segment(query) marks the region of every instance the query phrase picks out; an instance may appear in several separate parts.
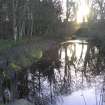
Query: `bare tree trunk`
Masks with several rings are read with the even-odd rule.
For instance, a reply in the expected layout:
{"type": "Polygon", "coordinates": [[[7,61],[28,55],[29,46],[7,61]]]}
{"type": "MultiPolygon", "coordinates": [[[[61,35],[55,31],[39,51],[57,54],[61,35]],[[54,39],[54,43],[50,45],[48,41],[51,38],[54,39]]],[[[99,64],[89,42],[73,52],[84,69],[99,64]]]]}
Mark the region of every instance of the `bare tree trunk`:
{"type": "Polygon", "coordinates": [[[15,42],[17,39],[17,31],[16,18],[16,11],[15,0],[12,1],[13,7],[13,35],[15,42]]]}
{"type": "Polygon", "coordinates": [[[69,10],[69,0],[66,0],[66,19],[68,22],[70,12],[69,14],[70,11],[69,10]]]}
{"type": "Polygon", "coordinates": [[[19,28],[19,39],[22,39],[24,34],[25,27],[25,23],[24,20],[19,28]]]}
{"type": "Polygon", "coordinates": [[[33,32],[33,14],[31,14],[32,23],[31,24],[31,32],[30,33],[32,38],[33,32]]]}

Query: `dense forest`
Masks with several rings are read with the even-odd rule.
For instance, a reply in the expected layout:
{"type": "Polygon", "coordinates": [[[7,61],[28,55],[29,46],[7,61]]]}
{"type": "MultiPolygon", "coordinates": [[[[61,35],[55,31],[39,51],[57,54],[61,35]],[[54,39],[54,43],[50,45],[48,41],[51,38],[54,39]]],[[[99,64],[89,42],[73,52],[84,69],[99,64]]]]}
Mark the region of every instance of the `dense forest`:
{"type": "Polygon", "coordinates": [[[43,35],[49,34],[46,32],[52,31],[52,32],[56,31],[56,29],[60,23],[61,21],[60,17],[61,13],[61,6],[59,1],[55,1],[43,0],[44,1],[36,0],[9,0],[11,1],[5,0],[1,0],[0,3],[0,37],[6,39],[8,38],[16,40],[20,39],[24,37],[32,37],[34,35],[40,36],[41,35],[45,36],[43,35]]]}
{"type": "MultiPolygon", "coordinates": [[[[20,0],[22,1],[16,0],[9,0],[11,1],[4,0],[0,0],[0,38],[3,39],[12,39],[17,40],[27,37],[31,38],[33,36],[38,36],[57,37],[55,36],[61,37],[65,37],[65,35],[69,34],[69,36],[73,34],[80,26],[77,24],[76,23],[77,17],[78,5],[75,1],[71,0],[67,0],[66,3],[66,12],[64,16],[63,11],[62,2],[59,0],[35,0],[37,1],[31,0],[20,0]]],[[[85,28],[93,27],[89,29],[91,30],[90,31],[96,31],[98,27],[99,28],[104,27],[105,11],[105,9],[104,0],[92,0],[91,2],[88,0],[87,0],[89,7],[91,10],[89,16],[83,16],[83,21],[84,21],[81,26],[82,27],[87,27],[85,28]],[[88,22],[87,24],[86,19],[87,17],[88,22]],[[99,21],[99,25],[97,25],[98,23],[99,21]]],[[[94,35],[95,32],[93,32],[94,35]]]]}

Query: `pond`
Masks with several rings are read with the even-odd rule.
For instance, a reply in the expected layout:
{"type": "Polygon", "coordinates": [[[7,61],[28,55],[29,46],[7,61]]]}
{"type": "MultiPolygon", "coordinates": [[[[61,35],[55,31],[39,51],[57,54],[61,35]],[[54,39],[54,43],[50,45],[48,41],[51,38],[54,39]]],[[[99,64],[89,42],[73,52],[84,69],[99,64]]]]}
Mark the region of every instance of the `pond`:
{"type": "Polygon", "coordinates": [[[87,105],[104,105],[105,103],[105,51],[103,46],[99,44],[95,43],[95,41],[77,40],[73,40],[69,41],[63,42],[56,46],[52,47],[47,50],[43,52],[43,55],[41,59],[35,62],[29,67],[25,68],[19,72],[16,73],[16,89],[15,94],[16,94],[15,98],[26,98],[31,102],[32,102],[36,105],[87,105]]]}
{"type": "Polygon", "coordinates": [[[104,68],[104,56],[101,51],[100,48],[91,42],[87,42],[83,40],[73,40],[75,41],[71,41],[63,43],[62,42],[62,47],[60,48],[61,58],[60,56],[62,63],[63,67],[61,71],[62,71],[62,78],[66,78],[65,85],[66,83],[66,87],[62,88],[66,90],[62,96],[63,101],[62,104],[63,105],[100,105],[104,105],[105,103],[105,85],[104,68]],[[68,81],[70,81],[68,86],[67,87],[68,81]],[[69,87],[69,91],[68,89],[69,87]]]}
{"type": "Polygon", "coordinates": [[[78,105],[76,104],[83,105],[104,105],[105,99],[105,78],[104,74],[105,68],[105,61],[104,50],[100,46],[96,44],[91,41],[79,40],[71,40],[73,41],[69,41],[61,43],[58,49],[51,48],[48,52],[46,50],[45,59],[38,62],[37,61],[36,67],[35,67],[35,63],[33,68],[36,68],[40,71],[40,88],[43,87],[40,91],[42,95],[39,97],[46,96],[45,94],[47,94],[48,97],[49,95],[49,99],[51,102],[51,104],[66,105],[78,105]],[[44,82],[41,83],[41,80],[42,81],[44,82]]]}

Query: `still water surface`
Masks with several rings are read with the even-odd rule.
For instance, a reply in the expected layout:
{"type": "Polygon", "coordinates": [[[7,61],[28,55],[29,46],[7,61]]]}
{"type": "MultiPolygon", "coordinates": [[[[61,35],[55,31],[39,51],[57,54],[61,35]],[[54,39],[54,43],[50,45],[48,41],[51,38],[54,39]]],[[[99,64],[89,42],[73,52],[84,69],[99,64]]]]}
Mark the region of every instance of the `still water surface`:
{"type": "MultiPolygon", "coordinates": [[[[55,48],[53,47],[43,53],[43,57],[38,61],[32,64],[29,70],[31,70],[27,73],[30,74],[31,80],[30,78],[28,84],[28,88],[29,92],[24,95],[24,93],[20,98],[23,97],[27,97],[25,96],[26,94],[28,96],[28,100],[35,103],[35,105],[57,105],[55,104],[62,105],[104,105],[105,103],[105,51],[102,47],[102,46],[92,41],[78,40],[73,40],[71,41],[64,42],[59,45],[59,46],[55,48]]],[[[20,80],[20,84],[23,84],[25,80],[21,81],[21,79],[18,79],[19,82],[20,80]]],[[[21,85],[21,89],[25,89],[21,85]]],[[[25,93],[25,90],[22,91],[25,93]]],[[[19,92],[22,93],[21,91],[19,92]]]]}
{"type": "MultiPolygon", "coordinates": [[[[63,42],[61,47],[59,51],[59,52],[61,56],[60,56],[62,63],[63,67],[61,68],[62,76],[61,76],[64,80],[64,77],[67,81],[64,82],[69,82],[71,84],[66,87],[64,87],[67,91],[68,89],[67,93],[62,95],[63,99],[62,105],[104,105],[105,103],[105,89],[104,91],[105,86],[103,85],[105,85],[104,81],[105,77],[104,78],[104,73],[101,66],[104,66],[104,61],[103,63],[102,58],[104,56],[99,55],[99,51],[100,49],[96,46],[89,43],[83,40],[75,40],[73,41],[69,41],[64,43],[63,42]],[[99,64],[100,67],[98,67],[98,64],[99,64]],[[99,71],[98,68],[101,70],[99,71]],[[101,60],[99,60],[100,58],[101,60]],[[98,72],[100,73],[97,73],[98,72]],[[67,80],[68,79],[70,80],[67,80]]],[[[65,83],[66,85],[68,84],[66,83],[65,83]]]]}

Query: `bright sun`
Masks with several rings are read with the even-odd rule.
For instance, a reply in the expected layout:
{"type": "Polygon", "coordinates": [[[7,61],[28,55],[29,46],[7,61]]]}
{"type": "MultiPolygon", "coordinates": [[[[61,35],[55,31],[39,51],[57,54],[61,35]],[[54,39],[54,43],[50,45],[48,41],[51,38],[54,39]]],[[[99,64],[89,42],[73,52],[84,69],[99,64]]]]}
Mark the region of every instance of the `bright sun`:
{"type": "Polygon", "coordinates": [[[87,3],[86,2],[82,2],[86,0],[81,0],[81,3],[78,8],[77,15],[77,23],[87,22],[88,21],[89,11],[89,7],[87,3]]]}
{"type": "MultiPolygon", "coordinates": [[[[88,22],[89,12],[90,14],[89,2],[88,1],[90,0],[71,0],[74,1],[78,6],[78,8],[76,12],[76,21],[77,23],[88,22]]],[[[63,14],[64,19],[66,17],[65,13],[66,15],[66,0],[61,0],[63,4],[64,16],[63,14]]]]}

